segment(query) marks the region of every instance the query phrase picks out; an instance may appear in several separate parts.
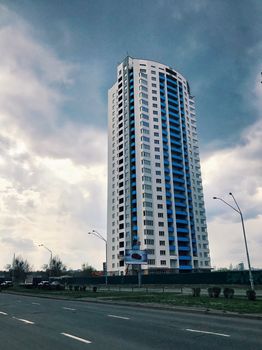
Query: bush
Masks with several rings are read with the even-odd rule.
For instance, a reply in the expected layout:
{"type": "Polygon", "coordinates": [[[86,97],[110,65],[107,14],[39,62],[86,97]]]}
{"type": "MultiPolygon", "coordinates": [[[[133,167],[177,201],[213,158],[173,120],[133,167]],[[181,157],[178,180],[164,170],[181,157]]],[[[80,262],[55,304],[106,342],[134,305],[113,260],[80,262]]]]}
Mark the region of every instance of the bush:
{"type": "Polygon", "coordinates": [[[221,290],[221,288],[219,287],[210,287],[212,288],[208,288],[208,293],[209,297],[211,297],[218,298],[220,294],[221,290]]]}
{"type": "Polygon", "coordinates": [[[223,293],[225,298],[230,299],[232,299],[234,295],[234,289],[232,288],[224,288],[223,293]]]}
{"type": "Polygon", "coordinates": [[[73,290],[73,286],[72,285],[68,285],[68,288],[71,292],[73,290]]]}
{"type": "Polygon", "coordinates": [[[253,290],[250,289],[246,291],[246,294],[248,298],[248,300],[255,301],[256,299],[256,292],[253,290]]]}
{"type": "Polygon", "coordinates": [[[192,296],[195,297],[199,297],[201,292],[201,288],[192,288],[192,296]]]}
{"type": "Polygon", "coordinates": [[[80,289],[79,285],[75,285],[74,287],[74,291],[79,291],[80,289]]]}

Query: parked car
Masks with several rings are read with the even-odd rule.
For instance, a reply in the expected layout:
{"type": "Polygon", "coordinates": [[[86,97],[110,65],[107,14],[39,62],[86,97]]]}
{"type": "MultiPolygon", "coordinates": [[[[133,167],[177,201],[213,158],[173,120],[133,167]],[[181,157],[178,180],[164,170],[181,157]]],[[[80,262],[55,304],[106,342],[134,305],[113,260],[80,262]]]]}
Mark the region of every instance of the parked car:
{"type": "Polygon", "coordinates": [[[11,281],[5,281],[1,283],[1,288],[5,289],[13,286],[13,282],[11,281]]]}
{"type": "Polygon", "coordinates": [[[50,286],[51,286],[51,289],[56,290],[65,290],[65,285],[60,283],[61,282],[56,281],[53,281],[50,286]]]}
{"type": "Polygon", "coordinates": [[[51,286],[49,281],[41,281],[41,282],[37,284],[39,285],[37,285],[39,289],[47,289],[45,290],[51,289],[51,286]]]}

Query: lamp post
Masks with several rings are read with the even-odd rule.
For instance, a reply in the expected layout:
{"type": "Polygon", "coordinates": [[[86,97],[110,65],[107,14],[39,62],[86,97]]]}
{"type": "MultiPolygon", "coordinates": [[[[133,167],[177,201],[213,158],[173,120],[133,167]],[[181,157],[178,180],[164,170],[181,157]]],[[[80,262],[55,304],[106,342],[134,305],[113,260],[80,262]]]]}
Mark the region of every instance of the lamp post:
{"type": "Polygon", "coordinates": [[[50,261],[49,265],[50,269],[50,277],[51,275],[51,267],[52,259],[53,255],[51,250],[43,244],[39,244],[38,246],[40,247],[44,247],[45,249],[49,251],[50,255],[50,261]]]}
{"type": "Polygon", "coordinates": [[[254,284],[250,261],[248,247],[246,237],[246,235],[244,221],[242,212],[233,194],[230,191],[229,195],[232,196],[237,208],[236,208],[221,198],[217,197],[213,197],[213,199],[217,199],[221,201],[230,207],[240,215],[244,239],[246,252],[248,264],[249,272],[249,278],[251,290],[254,291],[254,284]]]}
{"type": "Polygon", "coordinates": [[[107,241],[100,233],[95,230],[90,231],[92,232],[88,232],[88,234],[91,234],[104,241],[106,246],[106,256],[105,271],[105,284],[108,285],[108,278],[107,263],[107,241]]]}

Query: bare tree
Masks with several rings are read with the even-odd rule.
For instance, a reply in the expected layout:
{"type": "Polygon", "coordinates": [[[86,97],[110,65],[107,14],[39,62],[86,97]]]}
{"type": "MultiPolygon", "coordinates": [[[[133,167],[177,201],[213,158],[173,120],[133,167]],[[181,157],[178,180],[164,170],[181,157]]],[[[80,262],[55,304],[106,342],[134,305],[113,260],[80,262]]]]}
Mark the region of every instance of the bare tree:
{"type": "Polygon", "coordinates": [[[48,276],[56,277],[60,276],[64,273],[66,272],[66,265],[64,265],[64,264],[58,256],[55,256],[50,260],[50,264],[48,266],[47,264],[43,265],[43,270],[47,272],[50,275],[48,276]]]}
{"type": "Polygon", "coordinates": [[[9,271],[10,275],[14,281],[24,281],[26,277],[27,273],[28,273],[32,270],[30,265],[27,260],[22,258],[22,256],[18,256],[16,257],[14,256],[12,264],[10,264],[6,265],[6,269],[9,271]]]}
{"type": "Polygon", "coordinates": [[[96,270],[96,269],[87,263],[83,263],[85,264],[82,264],[82,273],[80,273],[84,276],[91,276],[96,270]]]}

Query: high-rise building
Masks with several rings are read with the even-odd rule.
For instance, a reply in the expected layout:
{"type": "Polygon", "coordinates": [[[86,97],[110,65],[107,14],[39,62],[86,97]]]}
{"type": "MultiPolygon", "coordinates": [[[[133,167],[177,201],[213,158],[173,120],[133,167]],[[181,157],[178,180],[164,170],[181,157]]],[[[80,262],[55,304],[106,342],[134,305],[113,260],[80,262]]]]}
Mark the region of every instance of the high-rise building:
{"type": "Polygon", "coordinates": [[[108,98],[109,131],[108,166],[108,222],[107,227],[108,241],[107,245],[108,269],[112,274],[124,274],[126,270],[124,259],[125,249],[137,249],[148,250],[148,264],[143,266],[143,269],[152,271],[170,269],[177,271],[210,270],[210,262],[207,229],[202,185],[196,124],[195,103],[187,80],[178,72],[166,65],[153,61],[126,57],[122,63],[117,66],[117,81],[109,91],[108,98]]]}

